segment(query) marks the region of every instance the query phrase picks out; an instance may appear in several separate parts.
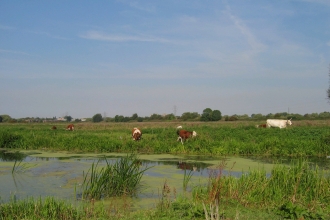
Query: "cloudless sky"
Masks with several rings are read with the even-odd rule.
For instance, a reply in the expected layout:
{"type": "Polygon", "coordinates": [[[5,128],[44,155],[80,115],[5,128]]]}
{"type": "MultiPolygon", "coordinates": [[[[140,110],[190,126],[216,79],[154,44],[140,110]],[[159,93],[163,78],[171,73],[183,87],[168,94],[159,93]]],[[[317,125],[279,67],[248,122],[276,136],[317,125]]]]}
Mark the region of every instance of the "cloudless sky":
{"type": "Polygon", "coordinates": [[[69,115],[74,118],[91,117],[98,113],[111,117],[118,115],[131,116],[135,113],[142,117],[154,114],[196,112],[201,114],[204,109],[220,110],[222,115],[263,114],[285,112],[304,114],[330,111],[326,91],[329,87],[330,43],[330,0],[324,0],[178,0],[122,0],[94,1],[78,0],[35,1],[19,0],[15,1],[0,1],[0,114],[7,114],[14,118],[29,117],[58,117],[69,115]]]}

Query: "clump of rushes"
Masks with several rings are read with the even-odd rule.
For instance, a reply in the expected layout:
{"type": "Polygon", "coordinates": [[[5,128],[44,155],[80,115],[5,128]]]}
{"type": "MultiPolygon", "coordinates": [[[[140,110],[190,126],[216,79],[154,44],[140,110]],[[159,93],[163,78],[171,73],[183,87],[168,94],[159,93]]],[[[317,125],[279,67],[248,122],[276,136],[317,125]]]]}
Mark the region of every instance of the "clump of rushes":
{"type": "Polygon", "coordinates": [[[84,176],[84,180],[82,186],[82,199],[99,199],[113,196],[130,195],[134,195],[137,191],[140,184],[140,181],[145,171],[151,167],[147,167],[140,169],[141,162],[134,153],[118,160],[114,164],[110,164],[105,158],[106,166],[99,168],[101,159],[97,163],[93,163],[92,166],[84,176]]]}

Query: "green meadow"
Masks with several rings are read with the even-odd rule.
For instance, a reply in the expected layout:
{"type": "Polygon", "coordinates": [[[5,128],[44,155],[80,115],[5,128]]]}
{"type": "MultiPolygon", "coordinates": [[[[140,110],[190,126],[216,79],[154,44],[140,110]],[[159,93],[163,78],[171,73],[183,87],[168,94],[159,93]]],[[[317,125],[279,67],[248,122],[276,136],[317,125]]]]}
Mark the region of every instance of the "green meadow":
{"type": "MultiPolygon", "coordinates": [[[[264,123],[259,121],[211,123],[190,122],[92,123],[75,123],[75,131],[65,131],[66,124],[0,124],[0,147],[15,150],[29,150],[36,149],[54,151],[66,151],[80,153],[92,153],[110,152],[127,153],[128,156],[123,158],[116,163],[100,167],[96,162],[84,175],[84,181],[82,185],[83,201],[75,203],[54,198],[31,198],[17,201],[14,196],[11,202],[0,204],[0,219],[210,219],[330,219],[330,173],[303,159],[309,157],[317,157],[324,158],[330,155],[330,121],[298,121],[286,129],[270,128],[256,128],[255,125],[264,123]],[[178,194],[176,187],[168,184],[166,179],[160,187],[159,198],[155,203],[155,207],[144,210],[132,210],[129,198],[134,195],[139,186],[139,182],[145,170],[137,168],[139,153],[162,154],[177,154],[257,156],[295,157],[299,159],[289,165],[278,164],[273,167],[270,174],[261,168],[251,170],[238,177],[223,174],[228,165],[224,161],[213,167],[209,175],[207,183],[194,185],[190,182],[191,174],[189,170],[185,171],[182,178],[183,192],[178,194]],[[176,128],[179,124],[188,130],[197,132],[197,137],[186,141],[183,145],[177,141],[176,128]],[[131,139],[131,129],[138,126],[143,132],[142,140],[137,142],[131,139]],[[55,125],[57,130],[50,129],[55,125]]],[[[24,166],[15,162],[13,172],[24,166]]]]}
{"type": "Polygon", "coordinates": [[[299,122],[293,122],[293,125],[285,129],[271,128],[257,128],[254,126],[263,122],[218,122],[212,123],[190,122],[174,122],[168,123],[164,122],[124,123],[75,123],[75,131],[65,131],[66,124],[0,124],[0,148],[23,149],[27,150],[36,149],[55,150],[77,152],[120,152],[153,153],[157,154],[168,153],[176,154],[249,155],[282,156],[291,156],[295,157],[308,156],[324,157],[330,154],[330,127],[328,121],[303,121],[299,122]],[[181,124],[184,129],[197,131],[197,137],[193,139],[188,139],[184,145],[177,141],[176,127],[181,124]],[[138,126],[143,132],[142,140],[137,142],[131,140],[131,129],[138,126]],[[50,130],[53,125],[57,126],[57,130],[50,130]]]}

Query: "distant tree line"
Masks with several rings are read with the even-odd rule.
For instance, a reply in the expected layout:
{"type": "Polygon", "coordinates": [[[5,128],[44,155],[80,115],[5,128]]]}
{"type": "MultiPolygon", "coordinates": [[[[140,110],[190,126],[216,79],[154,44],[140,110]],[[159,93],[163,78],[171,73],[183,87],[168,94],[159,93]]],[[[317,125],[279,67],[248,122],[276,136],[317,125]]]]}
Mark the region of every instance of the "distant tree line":
{"type": "MultiPolygon", "coordinates": [[[[222,113],[218,110],[213,110],[209,108],[205,108],[201,114],[194,112],[185,112],[180,116],[175,116],[173,113],[160,115],[155,113],[149,116],[141,117],[136,113],[131,116],[116,115],[115,117],[104,117],[99,113],[95,114],[92,118],[86,118],[85,122],[130,122],[135,121],[139,122],[158,121],[171,121],[175,120],[184,121],[202,121],[207,122],[224,120],[225,121],[234,121],[241,120],[239,121],[256,120],[265,120],[270,118],[279,119],[288,119],[292,118],[292,120],[315,120],[330,119],[330,112],[315,113],[300,115],[302,114],[297,114],[284,112],[276,113],[275,114],[271,113],[264,115],[260,113],[256,114],[248,115],[247,114],[241,115],[233,114],[235,115],[226,115],[222,116],[222,113]]],[[[56,117],[50,118],[29,118],[31,117],[16,119],[12,118],[8,115],[0,115],[0,122],[54,122],[59,122],[56,117]]],[[[65,122],[80,122],[82,119],[74,119],[70,116],[64,116],[65,122]]]]}

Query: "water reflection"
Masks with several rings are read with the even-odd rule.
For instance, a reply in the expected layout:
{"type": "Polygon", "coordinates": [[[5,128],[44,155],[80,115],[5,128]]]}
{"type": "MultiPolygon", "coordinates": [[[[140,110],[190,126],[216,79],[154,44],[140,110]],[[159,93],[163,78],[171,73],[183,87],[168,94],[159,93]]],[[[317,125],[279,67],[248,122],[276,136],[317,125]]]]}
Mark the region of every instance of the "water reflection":
{"type": "Polygon", "coordinates": [[[278,157],[275,156],[271,157],[251,156],[245,156],[247,157],[242,156],[242,158],[245,158],[250,159],[253,161],[258,162],[264,164],[277,164],[292,165],[292,163],[299,161],[306,161],[312,165],[320,167],[321,169],[328,170],[330,169],[330,159],[326,157],[286,157],[282,156],[278,157]]]}
{"type": "Polygon", "coordinates": [[[27,155],[22,153],[18,151],[12,151],[4,150],[0,150],[0,161],[20,161],[24,160],[27,156],[27,155]]]}

